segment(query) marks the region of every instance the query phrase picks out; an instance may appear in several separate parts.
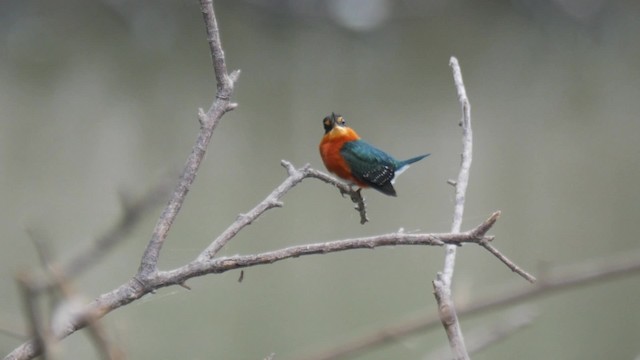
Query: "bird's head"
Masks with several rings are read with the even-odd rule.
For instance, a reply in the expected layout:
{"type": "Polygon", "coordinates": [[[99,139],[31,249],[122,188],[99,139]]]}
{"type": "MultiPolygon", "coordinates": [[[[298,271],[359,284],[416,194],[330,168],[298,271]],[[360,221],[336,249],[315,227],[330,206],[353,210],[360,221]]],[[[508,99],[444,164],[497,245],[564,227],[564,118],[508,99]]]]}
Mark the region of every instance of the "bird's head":
{"type": "Polygon", "coordinates": [[[332,113],[332,114],[328,116],[323,119],[323,127],[324,125],[325,134],[329,133],[332,130],[337,127],[344,127],[346,126],[346,122],[342,116],[338,114],[332,113]]]}

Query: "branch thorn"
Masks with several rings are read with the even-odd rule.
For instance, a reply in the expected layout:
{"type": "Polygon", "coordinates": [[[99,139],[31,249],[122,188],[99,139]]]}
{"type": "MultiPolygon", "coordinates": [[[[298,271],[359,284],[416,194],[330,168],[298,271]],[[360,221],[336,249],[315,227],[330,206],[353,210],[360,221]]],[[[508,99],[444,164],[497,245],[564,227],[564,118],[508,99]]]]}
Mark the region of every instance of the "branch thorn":
{"type": "Polygon", "coordinates": [[[198,111],[198,120],[200,124],[201,127],[203,127],[205,126],[206,118],[206,114],[202,108],[199,108],[198,111]]]}
{"type": "Polygon", "coordinates": [[[236,82],[238,79],[241,73],[241,70],[239,69],[237,69],[233,71],[228,75],[228,78],[231,82],[232,84],[236,82]]]}
{"type": "Polygon", "coordinates": [[[182,283],[178,283],[178,285],[188,290],[192,290],[191,287],[186,284],[186,282],[180,282],[182,283]]]}

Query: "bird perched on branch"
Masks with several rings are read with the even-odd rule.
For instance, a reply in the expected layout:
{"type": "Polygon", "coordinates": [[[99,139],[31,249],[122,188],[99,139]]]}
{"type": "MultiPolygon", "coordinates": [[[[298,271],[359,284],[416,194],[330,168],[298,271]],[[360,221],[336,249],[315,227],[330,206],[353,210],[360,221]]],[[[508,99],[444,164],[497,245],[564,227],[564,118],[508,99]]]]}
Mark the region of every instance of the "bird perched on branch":
{"type": "Polygon", "coordinates": [[[409,165],[426,157],[431,154],[420,155],[403,161],[397,160],[385,152],[374,147],[361,139],[355,131],[346,125],[344,118],[340,115],[333,113],[322,120],[325,132],[319,146],[320,154],[326,168],[331,172],[350,183],[363,188],[372,188],[390,196],[397,196],[393,186],[394,178],[409,167],[409,165]]]}

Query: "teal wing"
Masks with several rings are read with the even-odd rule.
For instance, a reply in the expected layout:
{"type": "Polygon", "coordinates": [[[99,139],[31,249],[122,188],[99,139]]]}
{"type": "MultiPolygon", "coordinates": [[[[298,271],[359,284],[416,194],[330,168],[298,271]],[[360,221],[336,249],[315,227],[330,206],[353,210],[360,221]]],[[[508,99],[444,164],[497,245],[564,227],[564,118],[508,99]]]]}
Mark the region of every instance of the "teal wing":
{"type": "Polygon", "coordinates": [[[394,178],[398,163],[394,158],[384,152],[361,140],[356,141],[348,142],[344,144],[340,152],[346,162],[349,166],[353,176],[371,187],[388,195],[397,196],[391,182],[394,178]]]}

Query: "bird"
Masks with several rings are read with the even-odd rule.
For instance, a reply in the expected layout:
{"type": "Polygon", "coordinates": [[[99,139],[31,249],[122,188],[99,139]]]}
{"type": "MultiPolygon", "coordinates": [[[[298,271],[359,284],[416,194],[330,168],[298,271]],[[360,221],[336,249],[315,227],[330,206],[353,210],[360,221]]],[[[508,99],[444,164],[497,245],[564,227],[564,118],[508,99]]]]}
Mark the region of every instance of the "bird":
{"type": "Polygon", "coordinates": [[[320,155],[327,170],[345,180],[350,184],[359,186],[358,192],[363,188],[372,188],[384,194],[396,197],[397,193],[393,186],[395,177],[407,169],[409,165],[431,155],[425,154],[400,161],[383,151],[362,140],[354,130],[346,125],[345,119],[340,115],[332,113],[323,119],[324,135],[319,145],[320,155]]]}

